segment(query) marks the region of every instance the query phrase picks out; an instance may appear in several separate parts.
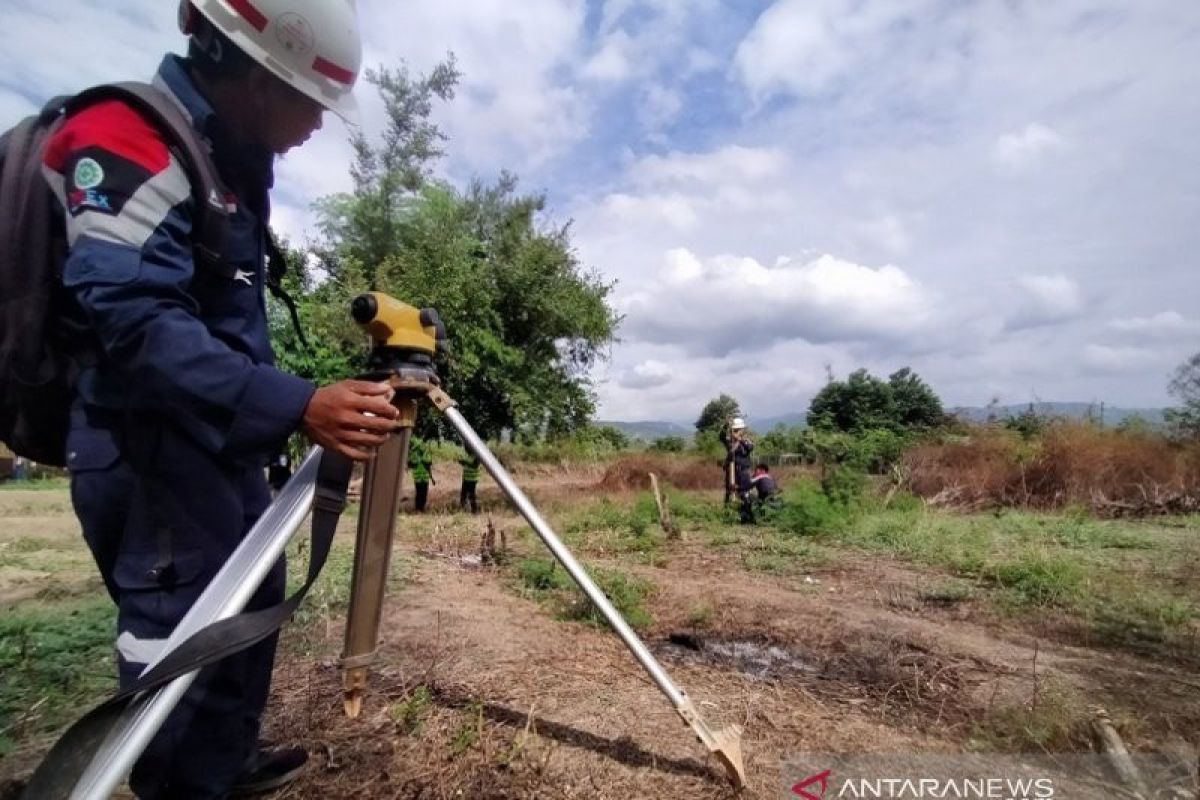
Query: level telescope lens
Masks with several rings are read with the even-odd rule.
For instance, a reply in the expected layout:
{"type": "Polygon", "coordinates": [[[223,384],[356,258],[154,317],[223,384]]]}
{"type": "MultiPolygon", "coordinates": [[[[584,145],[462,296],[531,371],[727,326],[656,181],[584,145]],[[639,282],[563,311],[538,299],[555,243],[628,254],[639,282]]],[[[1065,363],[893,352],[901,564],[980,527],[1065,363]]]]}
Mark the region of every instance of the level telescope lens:
{"type": "Polygon", "coordinates": [[[372,321],[376,316],[378,312],[378,304],[376,298],[371,294],[362,294],[354,299],[351,304],[351,314],[354,320],[359,324],[364,325],[372,321]]]}

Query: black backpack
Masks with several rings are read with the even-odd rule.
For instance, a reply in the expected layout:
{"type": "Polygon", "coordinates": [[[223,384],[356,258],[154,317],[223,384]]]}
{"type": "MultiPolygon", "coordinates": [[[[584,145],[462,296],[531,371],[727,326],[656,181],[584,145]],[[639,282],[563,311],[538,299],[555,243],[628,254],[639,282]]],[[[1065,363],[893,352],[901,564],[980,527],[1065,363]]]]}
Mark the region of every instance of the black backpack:
{"type": "MultiPolygon", "coordinates": [[[[72,350],[80,336],[65,329],[62,271],[67,252],[64,212],[42,174],[44,145],[68,115],[104,100],[120,100],[139,111],[164,134],[168,146],[187,174],[197,210],[192,229],[197,264],[233,279],[236,271],[220,261],[228,225],[227,194],[209,154],[191,124],[172,98],[150,84],[132,82],[96,86],[72,97],[58,97],[0,137],[0,439],[17,454],[43,464],[63,467],[73,385],[78,370],[72,350]]],[[[279,286],[287,264],[268,235],[268,287],[285,302],[299,331],[295,308],[279,286]]]]}

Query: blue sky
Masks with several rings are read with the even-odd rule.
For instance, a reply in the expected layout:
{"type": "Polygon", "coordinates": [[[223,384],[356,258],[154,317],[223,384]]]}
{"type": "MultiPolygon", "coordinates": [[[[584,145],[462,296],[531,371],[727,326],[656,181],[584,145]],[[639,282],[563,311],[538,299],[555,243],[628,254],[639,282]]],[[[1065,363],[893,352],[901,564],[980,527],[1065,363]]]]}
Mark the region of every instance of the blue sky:
{"type": "MultiPolygon", "coordinates": [[[[571,219],[583,263],[618,283],[615,301],[626,318],[610,361],[595,374],[603,418],[689,420],[718,391],[735,395],[754,418],[803,409],[830,369],[839,376],[863,365],[883,375],[907,364],[924,376],[950,405],[1059,399],[1160,406],[1171,368],[1200,348],[1200,169],[1200,4],[1170,0],[1055,0],[787,0],[748,2],[709,0],[404,0],[358,0],[367,31],[367,64],[399,62],[423,71],[453,50],[465,75],[459,96],[437,116],[451,138],[442,174],[454,182],[515,170],[525,187],[547,191],[554,222],[571,219]]],[[[0,0],[0,116],[12,122],[39,98],[101,81],[149,74],[163,51],[180,47],[172,1],[0,0]]],[[[275,223],[294,237],[312,226],[310,199],[348,186],[349,151],[341,125],[333,120],[312,143],[280,164],[275,223]]],[[[368,131],[381,125],[379,107],[362,91],[368,131]]]]}

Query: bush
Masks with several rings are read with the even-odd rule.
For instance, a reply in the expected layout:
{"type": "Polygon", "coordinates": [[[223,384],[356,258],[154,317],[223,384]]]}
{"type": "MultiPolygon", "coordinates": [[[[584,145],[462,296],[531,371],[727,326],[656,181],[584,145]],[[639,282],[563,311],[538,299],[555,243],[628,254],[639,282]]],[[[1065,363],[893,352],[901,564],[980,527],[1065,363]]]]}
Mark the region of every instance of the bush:
{"type": "Polygon", "coordinates": [[[655,452],[674,453],[680,453],[684,451],[686,447],[686,441],[681,436],[669,436],[656,439],[649,445],[648,450],[655,452]]]}
{"type": "Polygon", "coordinates": [[[771,513],[770,522],[775,528],[798,535],[813,535],[838,531],[845,527],[850,518],[850,506],[836,501],[818,486],[809,481],[797,481],[784,491],[781,504],[771,513]]]}
{"type": "Polygon", "coordinates": [[[639,456],[626,456],[615,461],[609,466],[600,482],[600,488],[606,491],[645,490],[649,488],[649,473],[655,473],[662,484],[682,489],[719,489],[724,485],[719,463],[703,463],[690,457],[672,457],[667,455],[647,453],[639,456]]]}
{"type": "Polygon", "coordinates": [[[821,490],[831,502],[847,510],[857,507],[861,501],[866,485],[866,475],[851,466],[839,465],[827,469],[821,480],[821,490]]]}
{"type": "Polygon", "coordinates": [[[906,488],[920,496],[965,509],[1005,506],[1056,509],[1078,506],[1104,515],[1189,512],[1200,510],[1200,445],[1181,446],[1153,433],[1103,429],[1083,423],[1061,422],[1050,425],[1038,437],[1026,441],[1021,433],[993,427],[977,427],[967,436],[941,443],[926,443],[911,449],[902,460],[902,470],[908,475],[906,488]]]}
{"type": "MultiPolygon", "coordinates": [[[[606,624],[604,618],[566,573],[554,560],[530,557],[520,560],[515,566],[520,583],[539,599],[549,598],[558,608],[560,618],[598,624],[606,624]]],[[[652,583],[617,571],[589,570],[591,577],[630,626],[636,628],[646,627],[654,621],[642,605],[654,588],[652,583]]]]}

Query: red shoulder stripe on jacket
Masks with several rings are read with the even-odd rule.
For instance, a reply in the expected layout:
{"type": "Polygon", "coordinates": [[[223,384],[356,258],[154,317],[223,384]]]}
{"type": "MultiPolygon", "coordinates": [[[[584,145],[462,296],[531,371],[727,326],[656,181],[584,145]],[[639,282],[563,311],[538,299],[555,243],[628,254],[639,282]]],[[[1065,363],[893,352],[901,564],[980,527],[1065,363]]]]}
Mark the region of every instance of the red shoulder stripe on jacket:
{"type": "Polygon", "coordinates": [[[120,156],[144,168],[152,174],[156,174],[167,168],[170,161],[169,151],[161,133],[139,113],[119,100],[108,100],[84,109],[67,120],[47,144],[44,162],[50,169],[61,174],[72,154],[87,148],[100,148],[120,156]]]}

